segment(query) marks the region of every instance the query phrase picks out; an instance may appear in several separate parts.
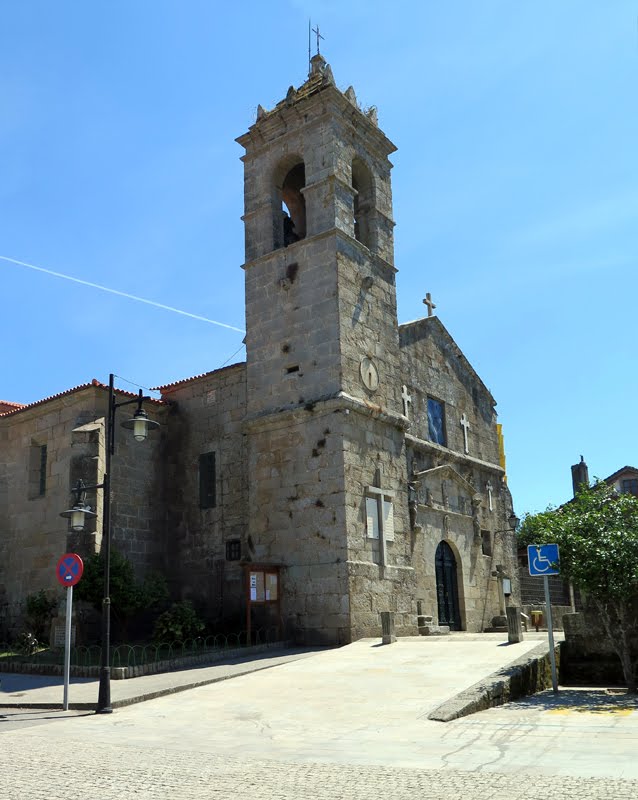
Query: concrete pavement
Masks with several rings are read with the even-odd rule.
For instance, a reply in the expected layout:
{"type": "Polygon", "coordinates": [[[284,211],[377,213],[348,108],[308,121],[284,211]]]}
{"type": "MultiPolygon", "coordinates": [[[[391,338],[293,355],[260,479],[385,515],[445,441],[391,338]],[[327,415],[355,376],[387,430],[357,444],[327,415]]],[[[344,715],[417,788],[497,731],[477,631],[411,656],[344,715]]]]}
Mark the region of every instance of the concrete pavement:
{"type": "Polygon", "coordinates": [[[497,638],[464,634],[443,639],[400,640],[396,645],[381,647],[376,641],[366,640],[226,681],[123,708],[108,716],[30,711],[22,728],[18,713],[0,726],[12,727],[0,739],[0,756],[7,799],[51,798],[52,777],[60,774],[80,777],[64,786],[64,798],[186,798],[231,797],[235,800],[271,798],[395,798],[555,800],[618,800],[638,797],[638,714],[634,700],[622,694],[564,689],[555,697],[552,691],[444,724],[426,718],[433,708],[520,654],[516,651],[539,644],[530,635],[522,645],[505,646],[497,638]],[[54,717],[36,724],[37,713],[54,717]]]}
{"type": "MultiPolygon", "coordinates": [[[[291,661],[311,656],[325,648],[274,648],[265,652],[227,660],[210,665],[122,680],[111,680],[111,700],[114,709],[173,693],[187,690],[276,666],[291,661]]],[[[55,709],[61,707],[63,696],[63,678],[58,676],[0,673],[0,708],[55,709]]],[[[98,680],[90,678],[71,678],[69,689],[69,705],[71,710],[94,710],[98,695],[98,680]]]]}

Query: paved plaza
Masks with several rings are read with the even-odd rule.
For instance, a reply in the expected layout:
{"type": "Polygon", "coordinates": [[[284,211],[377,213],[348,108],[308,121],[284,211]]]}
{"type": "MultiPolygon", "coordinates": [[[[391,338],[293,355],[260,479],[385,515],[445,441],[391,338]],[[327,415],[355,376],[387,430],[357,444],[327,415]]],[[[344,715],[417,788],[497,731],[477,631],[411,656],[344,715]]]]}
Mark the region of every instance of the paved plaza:
{"type": "Polygon", "coordinates": [[[401,640],[395,645],[383,647],[371,640],[278,663],[270,668],[123,708],[110,715],[30,709],[0,709],[0,762],[4,799],[25,800],[51,798],[188,798],[276,799],[301,798],[399,798],[545,800],[556,798],[635,798],[638,794],[638,711],[634,700],[610,690],[562,690],[555,696],[551,691],[445,724],[426,719],[433,708],[538,644],[532,639],[508,647],[493,637],[463,635],[437,640],[401,640]]]}

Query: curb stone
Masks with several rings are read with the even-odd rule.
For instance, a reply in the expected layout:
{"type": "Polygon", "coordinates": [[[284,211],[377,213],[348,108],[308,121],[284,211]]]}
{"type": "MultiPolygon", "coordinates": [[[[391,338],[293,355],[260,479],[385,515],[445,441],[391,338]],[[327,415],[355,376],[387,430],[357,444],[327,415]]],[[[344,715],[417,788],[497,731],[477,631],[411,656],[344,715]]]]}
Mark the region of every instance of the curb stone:
{"type": "MultiPolygon", "coordinates": [[[[445,702],[428,714],[427,719],[446,722],[490,708],[499,706],[523,696],[534,694],[552,686],[549,644],[541,644],[506,667],[496,672],[445,702]]],[[[555,644],[557,671],[560,663],[561,642],[555,644]]]]}

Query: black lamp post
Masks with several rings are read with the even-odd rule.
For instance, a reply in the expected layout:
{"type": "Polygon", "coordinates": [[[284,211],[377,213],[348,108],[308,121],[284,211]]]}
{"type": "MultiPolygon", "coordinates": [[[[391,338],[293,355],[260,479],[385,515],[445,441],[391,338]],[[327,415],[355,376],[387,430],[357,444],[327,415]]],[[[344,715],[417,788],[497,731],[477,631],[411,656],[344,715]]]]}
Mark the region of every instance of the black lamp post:
{"type": "Polygon", "coordinates": [[[150,430],[159,427],[159,423],[149,419],[142,407],[144,401],[151,399],[140,390],[137,398],[120,402],[115,402],[114,383],[114,375],[110,373],[109,382],[108,413],[106,420],[106,447],[105,470],[102,484],[87,486],[80,480],[73,491],[76,497],[74,506],[60,515],[70,519],[71,526],[74,531],[82,531],[86,516],[96,516],[85,503],[85,491],[92,489],[103,489],[103,532],[104,584],[102,610],[101,658],[98,701],[96,713],[112,713],[110,693],[110,566],[111,534],[111,458],[114,453],[115,412],[117,408],[136,403],[137,407],[133,417],[121,423],[122,427],[132,430],[134,439],[139,442],[146,440],[150,430]]]}

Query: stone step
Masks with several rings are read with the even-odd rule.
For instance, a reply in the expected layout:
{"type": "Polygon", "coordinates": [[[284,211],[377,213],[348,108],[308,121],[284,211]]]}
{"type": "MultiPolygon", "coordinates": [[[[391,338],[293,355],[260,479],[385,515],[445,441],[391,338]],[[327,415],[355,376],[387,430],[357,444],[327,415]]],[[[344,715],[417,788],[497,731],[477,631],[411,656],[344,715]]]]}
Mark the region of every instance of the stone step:
{"type": "Polygon", "coordinates": [[[441,625],[435,625],[426,625],[418,627],[419,634],[425,636],[435,636],[448,635],[450,634],[450,630],[449,626],[441,625]]]}

